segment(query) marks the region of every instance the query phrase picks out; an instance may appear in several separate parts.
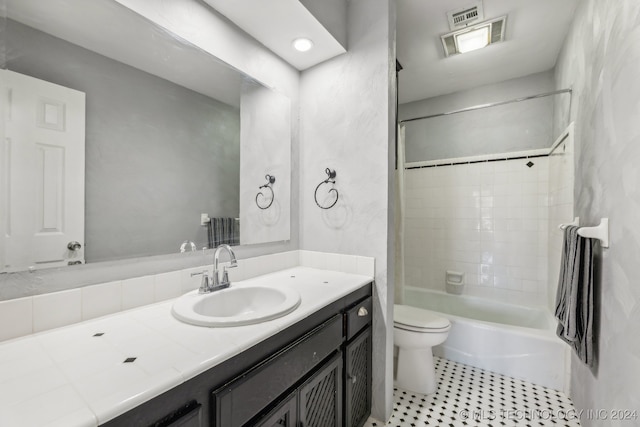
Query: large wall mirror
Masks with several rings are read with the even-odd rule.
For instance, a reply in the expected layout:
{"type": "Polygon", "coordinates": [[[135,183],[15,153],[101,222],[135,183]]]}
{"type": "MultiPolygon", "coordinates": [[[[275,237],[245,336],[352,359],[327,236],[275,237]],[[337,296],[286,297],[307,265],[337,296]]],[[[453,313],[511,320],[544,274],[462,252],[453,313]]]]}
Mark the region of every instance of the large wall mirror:
{"type": "Polygon", "coordinates": [[[288,240],[290,231],[290,177],[291,104],[287,97],[268,88],[112,0],[7,0],[7,18],[3,36],[7,54],[2,69],[4,133],[0,155],[0,210],[4,240],[0,252],[0,273],[164,254],[228,243],[235,245],[288,240]]]}

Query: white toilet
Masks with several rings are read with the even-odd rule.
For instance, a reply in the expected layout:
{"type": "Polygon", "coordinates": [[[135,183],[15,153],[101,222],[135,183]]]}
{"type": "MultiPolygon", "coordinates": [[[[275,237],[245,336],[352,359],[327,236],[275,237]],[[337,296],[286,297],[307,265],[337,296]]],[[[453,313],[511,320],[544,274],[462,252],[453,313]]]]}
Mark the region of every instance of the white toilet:
{"type": "Polygon", "coordinates": [[[404,305],[394,305],[394,343],[398,348],[398,362],[396,381],[398,387],[423,394],[431,394],[437,390],[438,384],[435,373],[432,350],[433,346],[441,344],[446,340],[451,324],[449,320],[427,310],[404,305]]]}

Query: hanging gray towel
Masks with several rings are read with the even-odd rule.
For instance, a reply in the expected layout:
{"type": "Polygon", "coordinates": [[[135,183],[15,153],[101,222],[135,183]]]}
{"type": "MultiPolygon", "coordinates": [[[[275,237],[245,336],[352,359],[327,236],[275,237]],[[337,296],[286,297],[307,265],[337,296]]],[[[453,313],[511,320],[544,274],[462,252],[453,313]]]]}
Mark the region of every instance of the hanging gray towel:
{"type": "Polygon", "coordinates": [[[564,232],[564,244],[556,299],[555,316],[558,321],[557,335],[571,346],[582,361],[589,366],[593,366],[594,360],[593,350],[594,346],[593,325],[594,306],[593,295],[594,280],[593,269],[593,247],[595,239],[584,238],[578,235],[578,226],[568,226],[564,232]]]}
{"type": "Polygon", "coordinates": [[[209,248],[215,248],[222,244],[227,244],[232,246],[239,245],[240,235],[239,220],[236,218],[211,218],[209,225],[208,223],[209,239],[209,248]]]}

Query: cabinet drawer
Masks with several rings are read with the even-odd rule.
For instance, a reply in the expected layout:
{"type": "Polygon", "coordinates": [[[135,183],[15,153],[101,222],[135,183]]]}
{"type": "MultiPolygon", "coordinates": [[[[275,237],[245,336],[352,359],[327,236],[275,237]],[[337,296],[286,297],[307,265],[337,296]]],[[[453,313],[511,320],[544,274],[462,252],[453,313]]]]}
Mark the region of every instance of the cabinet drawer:
{"type": "Polygon", "coordinates": [[[372,313],[372,298],[368,297],[352,307],[346,313],[346,336],[347,340],[352,339],[358,332],[371,323],[372,313]]]}
{"type": "Polygon", "coordinates": [[[268,359],[244,375],[234,380],[223,387],[213,392],[216,426],[237,427],[242,426],[265,409],[268,405],[293,386],[334,351],[339,348],[342,342],[342,315],[336,315],[292,344],[268,359]]]}

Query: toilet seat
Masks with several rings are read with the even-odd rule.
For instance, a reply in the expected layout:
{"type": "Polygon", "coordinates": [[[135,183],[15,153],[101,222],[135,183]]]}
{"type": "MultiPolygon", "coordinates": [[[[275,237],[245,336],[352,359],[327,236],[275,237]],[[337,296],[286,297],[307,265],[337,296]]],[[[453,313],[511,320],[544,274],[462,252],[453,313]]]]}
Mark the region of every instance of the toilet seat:
{"type": "Polygon", "coordinates": [[[451,326],[450,321],[446,318],[439,316],[432,312],[414,307],[403,305],[394,305],[394,327],[404,330],[409,331],[425,333],[436,333],[445,332],[449,330],[451,326]]]}

